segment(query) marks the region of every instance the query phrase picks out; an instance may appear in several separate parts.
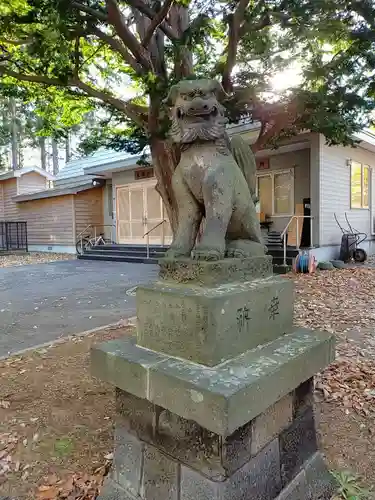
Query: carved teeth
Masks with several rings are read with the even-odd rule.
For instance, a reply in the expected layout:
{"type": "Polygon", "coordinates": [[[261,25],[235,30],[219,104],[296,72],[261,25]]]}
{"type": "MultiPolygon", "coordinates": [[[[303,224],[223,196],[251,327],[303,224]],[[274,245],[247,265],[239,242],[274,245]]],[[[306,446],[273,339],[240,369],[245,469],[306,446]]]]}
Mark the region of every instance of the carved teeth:
{"type": "Polygon", "coordinates": [[[194,110],[189,109],[187,113],[187,115],[194,117],[198,117],[207,118],[212,115],[216,117],[218,113],[218,109],[215,105],[210,109],[198,109],[200,110],[192,109],[194,110]]]}

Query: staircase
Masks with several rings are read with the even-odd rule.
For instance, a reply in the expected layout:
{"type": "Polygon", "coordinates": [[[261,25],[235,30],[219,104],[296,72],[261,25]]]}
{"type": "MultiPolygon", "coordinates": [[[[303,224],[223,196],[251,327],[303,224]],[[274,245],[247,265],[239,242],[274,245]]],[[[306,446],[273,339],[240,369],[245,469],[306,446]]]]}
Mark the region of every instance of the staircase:
{"type": "Polygon", "coordinates": [[[133,263],[141,263],[156,264],[158,261],[164,254],[168,247],[158,246],[149,246],[149,259],[147,256],[147,245],[134,245],[108,244],[106,245],[99,245],[90,249],[85,251],[83,255],[78,255],[78,259],[91,260],[114,261],[119,261],[133,263]]]}
{"type": "MultiPolygon", "coordinates": [[[[163,256],[168,247],[164,246],[149,246],[149,258],[147,258],[147,245],[130,245],[112,244],[110,245],[99,245],[84,252],[84,254],[78,256],[78,259],[110,261],[118,261],[134,263],[139,263],[156,264],[163,256]]],[[[293,260],[299,253],[295,247],[287,247],[287,266],[283,266],[283,246],[280,237],[280,233],[274,232],[269,232],[266,244],[267,245],[269,254],[273,256],[274,271],[277,273],[283,273],[289,271],[292,265],[293,260]]]]}
{"type": "Polygon", "coordinates": [[[286,253],[286,267],[284,264],[284,252],[283,243],[281,237],[281,233],[274,231],[270,231],[267,236],[267,240],[266,243],[268,250],[269,255],[272,255],[273,259],[274,272],[282,274],[289,271],[292,268],[293,260],[300,252],[294,247],[287,246],[286,253]]]}

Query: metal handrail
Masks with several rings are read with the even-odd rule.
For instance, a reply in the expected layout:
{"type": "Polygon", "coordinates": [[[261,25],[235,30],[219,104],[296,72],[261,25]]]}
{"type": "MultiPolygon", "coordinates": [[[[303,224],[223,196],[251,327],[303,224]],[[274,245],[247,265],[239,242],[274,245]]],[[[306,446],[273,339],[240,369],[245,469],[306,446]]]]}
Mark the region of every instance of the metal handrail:
{"type": "Polygon", "coordinates": [[[113,229],[114,225],[108,224],[89,224],[87,227],[76,236],[76,239],[77,243],[80,237],[81,237],[81,254],[83,251],[83,240],[82,236],[86,233],[88,229],[93,228],[94,228],[94,237],[96,241],[96,234],[97,236],[96,228],[99,227],[111,227],[111,242],[113,242],[113,229]]]}
{"type": "Polygon", "coordinates": [[[310,230],[310,248],[314,247],[313,246],[313,226],[312,222],[315,216],[299,215],[293,215],[284,229],[281,234],[281,237],[283,241],[283,265],[286,266],[287,264],[286,260],[287,248],[286,238],[288,229],[293,220],[296,219],[296,249],[299,250],[298,236],[299,232],[299,219],[311,219],[310,230]]]}
{"type": "Polygon", "coordinates": [[[77,240],[90,228],[92,227],[92,224],[89,224],[84,230],[79,233],[76,237],[77,240]]]}
{"type": "Polygon", "coordinates": [[[162,221],[156,225],[151,229],[143,235],[143,238],[148,235],[152,232],[158,227],[167,221],[166,220],[165,218],[163,221],[162,221]]]}
{"type": "Polygon", "coordinates": [[[149,237],[150,233],[151,233],[157,228],[166,222],[168,221],[165,219],[164,219],[156,225],[143,235],[143,239],[144,238],[147,236],[146,246],[147,244],[147,259],[151,258],[150,257],[149,244],[149,237]]]}
{"type": "Polygon", "coordinates": [[[113,228],[115,226],[112,224],[89,224],[87,227],[76,236],[77,241],[78,239],[78,238],[84,234],[88,229],[92,228],[96,229],[96,227],[109,227],[113,228]]]}

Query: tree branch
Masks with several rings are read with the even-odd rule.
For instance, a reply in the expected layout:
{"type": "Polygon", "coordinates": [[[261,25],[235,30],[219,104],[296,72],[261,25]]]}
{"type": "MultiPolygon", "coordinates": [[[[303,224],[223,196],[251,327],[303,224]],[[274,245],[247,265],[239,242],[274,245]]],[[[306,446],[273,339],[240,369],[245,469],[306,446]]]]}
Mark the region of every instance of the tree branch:
{"type": "Polygon", "coordinates": [[[0,43],[5,43],[10,45],[19,46],[31,43],[33,42],[33,38],[32,37],[28,37],[23,40],[10,40],[2,38],[0,38],[0,43]]]}
{"type": "MultiPolygon", "coordinates": [[[[165,62],[164,49],[164,35],[160,30],[155,32],[153,37],[151,38],[147,49],[149,53],[153,66],[156,75],[164,79],[166,78],[165,62]]],[[[150,19],[144,15],[138,10],[132,8],[136,29],[140,39],[142,41],[145,37],[147,30],[151,23],[150,19]]]]}
{"type": "MultiPolygon", "coordinates": [[[[174,55],[174,73],[176,78],[179,79],[189,76],[193,73],[193,59],[191,50],[185,45],[181,45],[176,48],[174,55]]],[[[175,4],[171,6],[169,18],[171,25],[178,35],[180,40],[190,25],[189,9],[180,4],[175,4]]]]}
{"type": "Polygon", "coordinates": [[[106,3],[109,21],[115,29],[116,33],[133,55],[147,71],[152,69],[151,61],[148,52],[142,46],[126,24],[122,13],[116,0],[106,0],[106,3]]]}
{"type": "Polygon", "coordinates": [[[237,7],[229,22],[228,45],[228,50],[227,59],[224,66],[222,81],[223,87],[226,92],[232,91],[231,74],[236,63],[236,56],[238,44],[240,37],[240,31],[241,25],[244,19],[245,13],[246,8],[250,0],[239,0],[237,7]]]}
{"type": "Polygon", "coordinates": [[[123,58],[125,62],[131,66],[137,74],[141,74],[144,72],[142,67],[133,56],[122,43],[117,40],[112,36],[108,35],[95,26],[90,24],[89,30],[95,35],[111,47],[115,51],[119,53],[123,58]]]}
{"type": "MultiPolygon", "coordinates": [[[[150,19],[153,20],[157,14],[154,10],[147,5],[143,0],[126,0],[126,3],[133,8],[137,10],[144,15],[150,19]]],[[[178,40],[179,36],[176,30],[174,30],[166,20],[163,20],[158,27],[159,27],[170,40],[178,40]]]]}
{"type": "Polygon", "coordinates": [[[57,79],[50,78],[38,75],[28,75],[15,72],[4,67],[0,65],[0,76],[9,76],[21,81],[23,81],[42,84],[50,86],[65,86],[67,84],[57,79]]]}
{"type": "Polygon", "coordinates": [[[148,27],[145,35],[141,44],[145,47],[147,47],[151,40],[152,36],[168,15],[169,11],[174,0],[165,0],[164,4],[155,16],[148,27]]]}
{"type": "Polygon", "coordinates": [[[246,34],[246,33],[256,31],[260,31],[266,27],[271,25],[271,19],[269,15],[268,16],[268,12],[261,21],[255,24],[254,24],[250,22],[245,22],[241,25],[239,33],[239,38],[240,38],[246,34]]]}
{"type": "Polygon", "coordinates": [[[80,63],[80,38],[78,35],[75,42],[74,59],[74,77],[78,79],[79,75],[80,63]]]}
{"type": "Polygon", "coordinates": [[[99,20],[104,22],[108,21],[107,15],[105,13],[89,7],[80,3],[80,2],[73,1],[71,4],[72,7],[77,9],[99,20]]]}
{"type": "MultiPolygon", "coordinates": [[[[145,128],[146,123],[144,117],[142,117],[138,106],[127,102],[117,98],[105,91],[96,89],[88,84],[76,78],[69,79],[65,82],[60,80],[39,75],[31,75],[15,72],[0,65],[0,76],[8,76],[20,81],[40,84],[48,86],[62,87],[64,88],[75,87],[83,91],[87,96],[92,97],[110,105],[126,115],[141,127],[145,128]]],[[[145,110],[141,106],[143,115],[145,110]]]]}

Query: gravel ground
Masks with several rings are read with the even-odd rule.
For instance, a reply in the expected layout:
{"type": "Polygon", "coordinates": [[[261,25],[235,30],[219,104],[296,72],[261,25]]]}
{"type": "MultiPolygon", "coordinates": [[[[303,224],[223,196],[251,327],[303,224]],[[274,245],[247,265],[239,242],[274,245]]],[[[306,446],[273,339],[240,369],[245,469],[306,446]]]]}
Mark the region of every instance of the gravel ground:
{"type": "Polygon", "coordinates": [[[50,252],[31,252],[33,253],[23,254],[0,255],[0,268],[10,267],[15,266],[21,266],[25,265],[45,263],[58,261],[65,260],[72,260],[77,258],[74,254],[48,253],[50,252]]]}

